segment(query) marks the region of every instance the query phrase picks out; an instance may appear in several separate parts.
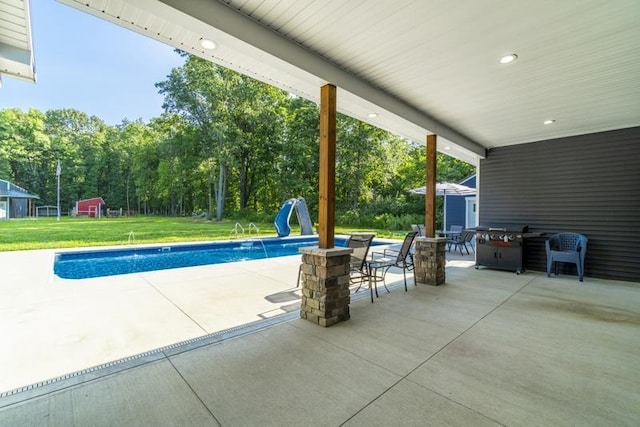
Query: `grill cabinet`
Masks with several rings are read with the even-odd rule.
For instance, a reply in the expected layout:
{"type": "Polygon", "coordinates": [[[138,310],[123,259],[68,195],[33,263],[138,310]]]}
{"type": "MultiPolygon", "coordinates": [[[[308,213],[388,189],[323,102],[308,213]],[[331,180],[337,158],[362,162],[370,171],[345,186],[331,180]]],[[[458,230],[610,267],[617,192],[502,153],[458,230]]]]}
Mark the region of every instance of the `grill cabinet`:
{"type": "Polygon", "coordinates": [[[524,225],[511,225],[507,226],[479,226],[475,228],[476,232],[476,261],[475,268],[477,269],[482,265],[490,268],[513,271],[519,274],[524,271],[525,234],[528,230],[528,226],[524,225]]]}

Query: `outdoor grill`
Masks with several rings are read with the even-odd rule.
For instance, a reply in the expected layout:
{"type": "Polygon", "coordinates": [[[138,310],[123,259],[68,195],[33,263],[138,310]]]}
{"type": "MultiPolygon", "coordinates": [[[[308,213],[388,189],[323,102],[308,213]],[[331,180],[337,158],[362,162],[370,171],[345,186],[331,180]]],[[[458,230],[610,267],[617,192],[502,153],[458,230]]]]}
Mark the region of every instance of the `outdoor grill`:
{"type": "Polygon", "coordinates": [[[476,232],[476,270],[482,265],[490,268],[513,271],[519,274],[524,271],[525,243],[525,238],[540,235],[537,233],[528,233],[528,225],[500,225],[498,226],[479,226],[475,228],[476,232]]]}

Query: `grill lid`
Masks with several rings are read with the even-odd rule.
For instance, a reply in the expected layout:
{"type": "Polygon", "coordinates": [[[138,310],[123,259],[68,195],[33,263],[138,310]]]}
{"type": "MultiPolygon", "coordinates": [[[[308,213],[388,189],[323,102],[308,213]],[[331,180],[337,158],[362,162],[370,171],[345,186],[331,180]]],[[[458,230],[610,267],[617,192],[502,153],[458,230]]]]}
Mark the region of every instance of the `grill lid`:
{"type": "Polygon", "coordinates": [[[489,225],[480,225],[474,228],[477,231],[485,231],[489,232],[494,231],[499,232],[520,233],[524,233],[528,231],[528,225],[516,224],[491,224],[489,225]]]}

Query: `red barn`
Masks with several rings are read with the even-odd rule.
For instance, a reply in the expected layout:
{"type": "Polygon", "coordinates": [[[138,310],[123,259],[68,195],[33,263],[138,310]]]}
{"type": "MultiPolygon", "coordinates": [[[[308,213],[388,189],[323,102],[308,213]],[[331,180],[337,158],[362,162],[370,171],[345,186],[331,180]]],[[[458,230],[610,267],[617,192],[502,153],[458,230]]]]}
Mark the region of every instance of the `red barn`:
{"type": "Polygon", "coordinates": [[[101,197],[89,198],[91,199],[80,200],[76,202],[75,211],[75,215],[86,216],[94,218],[101,218],[101,213],[102,207],[105,203],[101,197]]]}

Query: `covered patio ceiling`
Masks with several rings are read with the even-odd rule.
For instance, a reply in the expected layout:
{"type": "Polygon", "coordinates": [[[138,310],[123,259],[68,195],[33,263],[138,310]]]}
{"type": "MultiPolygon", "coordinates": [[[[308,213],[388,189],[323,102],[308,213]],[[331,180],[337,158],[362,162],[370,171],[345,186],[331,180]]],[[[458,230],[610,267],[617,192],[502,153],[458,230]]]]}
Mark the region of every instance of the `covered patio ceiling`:
{"type": "Polygon", "coordinates": [[[34,82],[36,78],[32,41],[29,2],[28,0],[0,0],[0,75],[6,75],[34,82]]]}
{"type": "Polygon", "coordinates": [[[330,82],[338,87],[338,111],[424,144],[425,134],[438,134],[438,150],[476,165],[490,148],[640,125],[640,4],[635,0],[538,1],[500,1],[466,2],[374,0],[355,1],[329,0],[105,0],[59,1],[316,102],[322,85],[330,82]],[[498,63],[505,54],[516,54],[519,58],[510,64],[498,63]],[[199,44],[202,38],[214,41],[217,47],[209,51],[199,44]]]}

